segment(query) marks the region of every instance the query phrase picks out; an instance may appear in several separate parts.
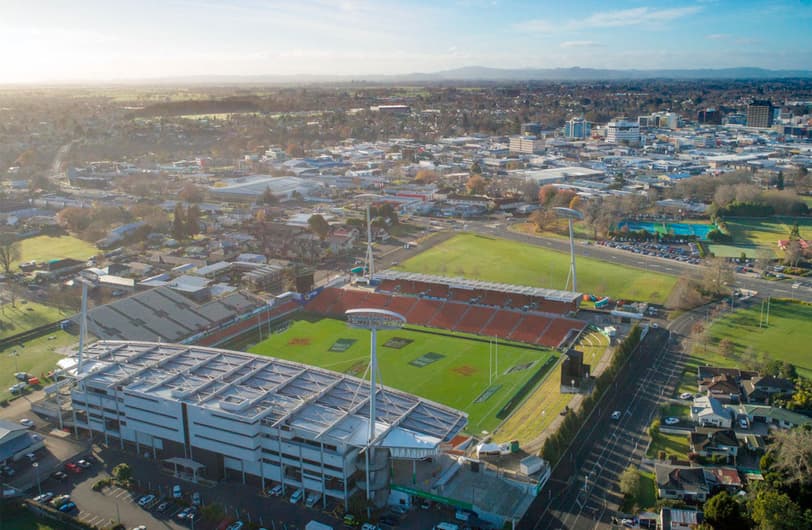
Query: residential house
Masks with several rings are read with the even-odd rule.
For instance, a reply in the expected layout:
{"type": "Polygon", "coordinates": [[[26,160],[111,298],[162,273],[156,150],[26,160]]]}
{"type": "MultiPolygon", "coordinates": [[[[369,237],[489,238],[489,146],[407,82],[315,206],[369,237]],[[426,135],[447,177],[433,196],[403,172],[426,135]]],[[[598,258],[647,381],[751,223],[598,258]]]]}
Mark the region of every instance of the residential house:
{"type": "Polygon", "coordinates": [[[726,409],[723,405],[717,398],[710,396],[702,396],[694,399],[691,409],[691,418],[700,425],[705,426],[713,426],[728,429],[732,427],[732,414],[730,410],[726,409]]]}
{"type": "Polygon", "coordinates": [[[699,454],[700,456],[709,457],[717,455],[734,458],[737,456],[739,444],[734,431],[729,429],[722,430],[702,428],[700,427],[689,434],[690,445],[692,452],[699,454]]]}
{"type": "Polygon", "coordinates": [[[743,483],[741,477],[736,469],[732,467],[705,467],[706,475],[706,479],[710,483],[712,490],[725,490],[729,493],[733,494],[743,489],[743,483]]]}
{"type": "Polygon", "coordinates": [[[358,229],[354,228],[335,228],[332,232],[326,239],[326,242],[331,253],[336,254],[342,254],[350,251],[353,247],[358,239],[359,233],[358,229]]]}
{"type": "Polygon", "coordinates": [[[701,503],[707,499],[710,492],[710,488],[706,479],[704,469],[700,467],[675,466],[666,464],[655,463],[655,478],[658,497],[662,499],[673,499],[701,503]]]}
{"type": "Polygon", "coordinates": [[[738,383],[739,382],[744,379],[748,379],[760,375],[754,371],[741,370],[737,368],[732,368],[705,366],[699,366],[697,372],[697,381],[701,392],[702,390],[703,383],[707,384],[715,377],[725,375],[738,383]]]}
{"type": "Polygon", "coordinates": [[[764,405],[746,404],[738,407],[740,413],[747,415],[748,419],[751,424],[756,423],[763,423],[773,428],[788,429],[802,425],[812,425],[812,419],[806,416],[786,409],[764,405]]]}
{"type": "Polygon", "coordinates": [[[771,400],[775,397],[791,396],[795,390],[793,382],[787,379],[773,376],[758,376],[742,381],[742,387],[747,403],[769,404],[771,400]]]}
{"type": "Polygon", "coordinates": [[[658,527],[663,530],[692,530],[698,528],[704,521],[703,512],[694,510],[663,507],[661,509],[658,527]]]}
{"type": "Polygon", "coordinates": [[[699,382],[699,392],[706,392],[720,401],[724,403],[737,403],[741,402],[741,390],[737,380],[734,377],[727,374],[722,374],[699,382]]]}

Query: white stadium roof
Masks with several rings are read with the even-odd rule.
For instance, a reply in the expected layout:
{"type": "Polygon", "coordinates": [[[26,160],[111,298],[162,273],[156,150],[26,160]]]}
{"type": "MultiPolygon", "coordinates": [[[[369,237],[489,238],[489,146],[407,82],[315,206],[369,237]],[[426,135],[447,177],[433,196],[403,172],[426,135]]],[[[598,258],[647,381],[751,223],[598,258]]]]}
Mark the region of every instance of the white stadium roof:
{"type": "MultiPolygon", "coordinates": [[[[87,347],[84,354],[83,370],[77,377],[87,385],[100,388],[117,387],[127,393],[183,402],[249,423],[260,421],[269,426],[283,425],[306,432],[314,439],[323,439],[360,447],[365,446],[369,420],[369,383],[355,377],[290,361],[229,350],[175,344],[121,341],[99,341],[87,347]]],[[[404,455],[433,448],[457,435],[467,423],[467,414],[389,387],[379,387],[376,400],[376,444],[398,450],[404,455]]]]}

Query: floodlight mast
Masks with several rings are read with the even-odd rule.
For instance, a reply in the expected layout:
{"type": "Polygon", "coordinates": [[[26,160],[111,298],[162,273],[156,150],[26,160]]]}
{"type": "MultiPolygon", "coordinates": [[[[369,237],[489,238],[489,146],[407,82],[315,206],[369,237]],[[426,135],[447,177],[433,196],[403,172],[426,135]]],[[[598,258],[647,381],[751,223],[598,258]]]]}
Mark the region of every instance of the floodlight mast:
{"type": "Polygon", "coordinates": [[[577,291],[577,282],[575,256],[574,241],[573,220],[583,220],[583,214],[578,211],[570,208],[556,207],[554,209],[556,215],[561,218],[566,218],[568,221],[570,252],[570,269],[568,273],[567,286],[569,286],[570,277],[572,280],[572,291],[577,291]]]}
{"type": "Polygon", "coordinates": [[[366,494],[368,503],[372,501],[370,462],[373,449],[372,445],[376,435],[375,429],[376,421],[376,402],[377,386],[376,377],[378,372],[376,347],[378,330],[400,329],[406,322],[406,318],[396,312],[380,309],[368,308],[349,309],[345,313],[348,323],[351,327],[370,330],[371,334],[370,357],[369,418],[367,445],[365,453],[366,467],[366,494]]]}

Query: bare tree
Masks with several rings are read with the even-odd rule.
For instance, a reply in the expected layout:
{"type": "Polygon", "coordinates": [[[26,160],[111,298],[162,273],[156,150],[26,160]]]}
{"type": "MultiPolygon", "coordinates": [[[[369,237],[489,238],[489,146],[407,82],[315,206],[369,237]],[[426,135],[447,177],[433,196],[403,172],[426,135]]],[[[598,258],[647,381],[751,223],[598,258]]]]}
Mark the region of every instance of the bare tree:
{"type": "Polygon", "coordinates": [[[733,270],[729,262],[722,258],[714,258],[707,261],[703,272],[702,287],[706,293],[715,296],[723,295],[729,292],[734,282],[734,277],[733,270]]]}
{"type": "Polygon", "coordinates": [[[783,472],[790,482],[805,485],[812,484],[812,431],[806,429],[796,428],[788,431],[776,431],[773,445],[775,460],[774,467],[783,472]]]}
{"type": "Polygon", "coordinates": [[[12,263],[20,259],[20,255],[19,242],[12,235],[5,235],[0,238],[0,266],[2,266],[5,273],[7,275],[11,274],[11,267],[12,263]]]}

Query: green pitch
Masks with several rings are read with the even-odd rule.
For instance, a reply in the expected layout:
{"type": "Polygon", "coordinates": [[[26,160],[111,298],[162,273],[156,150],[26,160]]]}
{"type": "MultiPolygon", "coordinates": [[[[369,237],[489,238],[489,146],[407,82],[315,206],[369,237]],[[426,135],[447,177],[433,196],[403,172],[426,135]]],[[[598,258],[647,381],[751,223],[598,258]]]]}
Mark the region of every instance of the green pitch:
{"type": "Polygon", "coordinates": [[[44,235],[25,239],[19,242],[20,259],[12,263],[12,271],[19,272],[17,268],[19,263],[29,261],[46,262],[54,259],[71,258],[79,260],[85,260],[101,252],[92,244],[68,235],[56,237],[44,235]]]}
{"type": "MultiPolygon", "coordinates": [[[[476,279],[548,288],[564,289],[569,268],[569,255],[535,246],[503,239],[486,237],[472,234],[460,234],[402,263],[397,269],[406,271],[449,276],[461,276],[476,279]]],[[[577,257],[578,288],[581,292],[624,299],[664,303],[676,282],[676,277],[621,266],[593,259],[577,257]]]]}
{"type": "MultiPolygon", "coordinates": [[[[474,433],[493,430],[501,421],[495,416],[524,383],[556,353],[549,350],[530,349],[514,343],[506,344],[500,343],[498,347],[498,375],[489,386],[489,343],[464,334],[442,335],[414,328],[379,332],[377,349],[380,368],[384,384],[467,412],[469,416],[468,431],[474,433]],[[394,347],[385,347],[386,343],[395,338],[406,340],[390,342],[394,347]]],[[[333,319],[311,320],[301,319],[292,322],[288,328],[249,348],[250,352],[295,361],[361,377],[368,377],[367,370],[370,344],[368,331],[349,328],[345,322],[333,319]]]]}
{"type": "MultiPolygon", "coordinates": [[[[734,344],[734,356],[741,355],[750,345],[755,353],[764,353],[767,358],[793,363],[801,376],[812,377],[812,360],[808,353],[808,348],[812,341],[812,304],[786,300],[773,300],[770,305],[769,326],[759,327],[761,311],[761,305],[757,302],[749,308],[735,310],[716,320],[709,330],[713,348],[721,340],[726,338],[734,344]]],[[[736,359],[726,359],[725,365],[736,366],[736,359]]]]}

